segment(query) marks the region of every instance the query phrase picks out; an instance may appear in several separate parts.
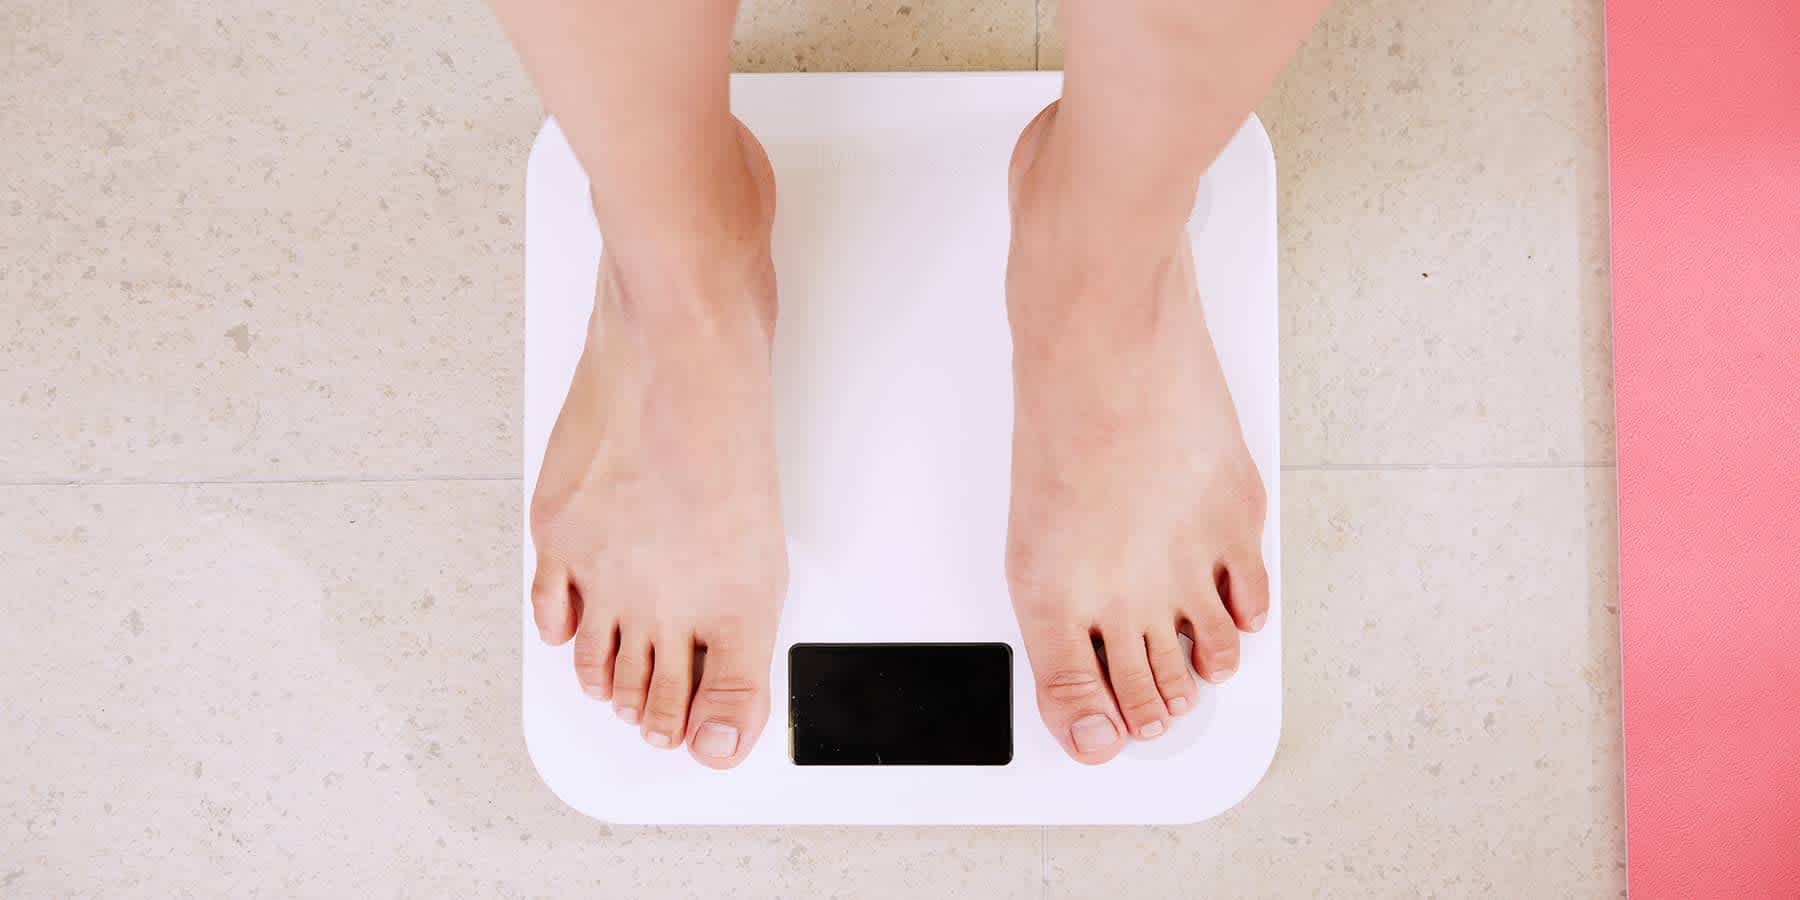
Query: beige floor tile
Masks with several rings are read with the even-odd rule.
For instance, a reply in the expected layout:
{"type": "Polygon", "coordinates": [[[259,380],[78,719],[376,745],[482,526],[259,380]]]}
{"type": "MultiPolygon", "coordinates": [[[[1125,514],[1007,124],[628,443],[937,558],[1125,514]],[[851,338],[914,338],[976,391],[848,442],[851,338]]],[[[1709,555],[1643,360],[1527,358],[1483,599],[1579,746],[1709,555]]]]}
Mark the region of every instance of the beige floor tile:
{"type": "Polygon", "coordinates": [[[483,5],[390,7],[338,2],[294,6],[161,0],[68,4],[23,0],[0,12],[11,53],[0,64],[0,167],[10,182],[0,204],[0,359],[0,479],[177,478],[333,474],[512,473],[518,450],[522,172],[539,107],[483,5]]]}
{"type": "Polygon", "coordinates": [[[1283,170],[1280,191],[1283,249],[1284,457],[1290,464],[1612,460],[1607,182],[1601,0],[1523,0],[1463,5],[1398,1],[1337,4],[1262,107],[1283,170]]]}
{"type": "Polygon", "coordinates": [[[746,0],[741,8],[734,49],[734,64],[745,71],[1028,70],[1034,66],[1034,0],[758,0],[746,0]]]}
{"type": "MultiPolygon", "coordinates": [[[[289,9],[185,0],[67,5],[27,0],[0,13],[15,52],[0,69],[0,113],[11,135],[0,151],[12,191],[0,207],[0,326],[8,372],[0,396],[0,477],[9,480],[167,479],[390,474],[506,474],[517,470],[523,164],[541,110],[497,27],[481,4],[396,10],[340,2],[289,9]]],[[[746,4],[736,57],[748,69],[1029,68],[1033,50],[1030,0],[837,4],[813,0],[746,4]]]]}
{"type": "Polygon", "coordinates": [[[623,896],[1036,896],[1042,891],[1040,830],[612,829],[566,810],[537,779],[519,738],[515,529],[520,515],[516,482],[329,485],[0,487],[0,571],[5,571],[0,663],[0,881],[7,895],[461,896],[469,894],[623,896]]]}
{"type": "MultiPolygon", "coordinates": [[[[1285,423],[1284,458],[1290,464],[1606,461],[1613,459],[1606,145],[1601,0],[1514,0],[1476,5],[1386,0],[1336,3],[1261,108],[1280,162],[1285,423]]],[[[1064,54],[1056,0],[1042,0],[1039,64],[1059,68],[1064,54]]]]}
{"type": "Polygon", "coordinates": [[[1265,782],[1237,809],[1210,823],[1178,829],[1050,830],[1048,848],[1053,893],[1060,896],[1443,896],[1588,897],[1613,895],[1624,885],[1613,471],[1608,468],[1552,470],[1292,473],[1284,484],[1286,685],[1283,742],[1265,782]]]}

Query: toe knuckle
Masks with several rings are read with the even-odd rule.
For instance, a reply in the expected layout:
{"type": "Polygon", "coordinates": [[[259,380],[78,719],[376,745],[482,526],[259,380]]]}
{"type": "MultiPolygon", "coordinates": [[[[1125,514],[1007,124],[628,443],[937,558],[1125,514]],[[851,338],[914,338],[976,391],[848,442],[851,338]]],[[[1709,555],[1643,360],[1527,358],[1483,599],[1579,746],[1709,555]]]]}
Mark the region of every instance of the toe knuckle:
{"type": "Polygon", "coordinates": [[[1238,650],[1235,644],[1221,643],[1207,647],[1202,656],[1214,665],[1234,663],[1238,655],[1238,650]]]}
{"type": "Polygon", "coordinates": [[[1235,567],[1230,571],[1234,590],[1234,599],[1240,599],[1235,595],[1242,592],[1242,599],[1266,603],[1269,586],[1269,575],[1263,564],[1258,561],[1235,567]]]}
{"type": "Polygon", "coordinates": [[[1234,656],[1237,651],[1237,643],[1235,633],[1220,629],[1209,632],[1205,635],[1196,639],[1195,644],[1196,651],[1203,657],[1216,660],[1234,656]]]}
{"type": "Polygon", "coordinates": [[[1253,583],[1241,591],[1234,591],[1232,598],[1233,603],[1237,609],[1251,611],[1259,611],[1267,608],[1269,600],[1266,584],[1253,583]]]}
{"type": "Polygon", "coordinates": [[[1155,678],[1149,669],[1135,670],[1114,673],[1114,687],[1122,693],[1137,695],[1153,693],[1155,686],[1155,678]]]}
{"type": "Polygon", "coordinates": [[[704,682],[697,694],[697,700],[712,706],[734,708],[746,706],[754,702],[761,692],[761,685],[751,679],[742,677],[715,677],[704,682]]]}
{"type": "Polygon", "coordinates": [[[1047,696],[1056,701],[1066,702],[1086,700],[1104,693],[1104,685],[1097,672],[1081,670],[1060,670],[1051,672],[1041,680],[1040,687],[1047,696]]]}
{"type": "Polygon", "coordinates": [[[560,521],[534,515],[529,529],[534,547],[538,554],[548,559],[566,563],[573,559],[575,548],[567,537],[567,533],[570,529],[560,521]]]}
{"type": "Polygon", "coordinates": [[[676,726],[685,722],[685,717],[679,710],[666,706],[660,706],[652,704],[646,711],[644,717],[645,723],[653,730],[667,733],[676,730],[676,726]]]}
{"type": "Polygon", "coordinates": [[[1138,700],[1125,702],[1122,710],[1128,718],[1135,721],[1160,716],[1163,704],[1160,696],[1152,695],[1138,700]]]}
{"type": "Polygon", "coordinates": [[[582,643],[577,645],[573,652],[573,661],[575,669],[579,672],[597,672],[606,670],[607,655],[605,649],[591,644],[582,643]]]}

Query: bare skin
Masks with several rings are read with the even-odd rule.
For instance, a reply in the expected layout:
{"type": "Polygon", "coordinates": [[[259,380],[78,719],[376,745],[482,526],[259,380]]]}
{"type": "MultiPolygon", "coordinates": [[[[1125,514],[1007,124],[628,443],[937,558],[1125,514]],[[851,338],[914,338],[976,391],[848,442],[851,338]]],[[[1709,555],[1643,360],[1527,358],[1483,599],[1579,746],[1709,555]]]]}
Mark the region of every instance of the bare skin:
{"type": "Polygon", "coordinates": [[[1239,634],[1263,628],[1268,610],[1268,578],[1260,550],[1266,503],[1262,483],[1247,449],[1200,305],[1185,223],[1202,174],[1254,107],[1325,6],[1324,0],[1069,0],[1062,9],[1067,48],[1064,97],[1029,124],[1014,154],[1011,173],[1013,232],[1006,287],[1014,341],[1015,425],[1007,568],[1012,597],[1034,673],[1041,716],[1052,735],[1076,761],[1097,765],[1115,757],[1130,739],[1155,739],[1197,701],[1193,671],[1215,684],[1229,679],[1239,663],[1239,634]],[[1192,638],[1193,651],[1184,653],[1179,634],[1192,638]]]}
{"type": "Polygon", "coordinates": [[[592,202],[607,247],[597,278],[595,315],[581,361],[550,441],[530,511],[538,562],[531,596],[542,639],[554,645],[574,640],[575,680],[655,748],[685,748],[701,765],[722,769],[738,765],[754,747],[769,715],[769,661],[788,574],[772,434],[769,355],[777,305],[769,242],[775,198],[772,175],[760,144],[729,114],[729,47],[737,0],[495,0],[493,8],[591,180],[592,202]]]}
{"type": "Polygon", "coordinates": [[[752,748],[768,716],[770,654],[787,575],[771,420],[769,358],[776,309],[775,282],[768,244],[773,212],[773,181],[759,144],[741,131],[747,206],[737,212],[738,238],[714,243],[721,255],[647,265],[610,251],[601,261],[593,323],[563,411],[552,433],[531,510],[539,561],[532,594],[541,637],[552,645],[574,640],[575,674],[587,695],[605,703],[658,749],[688,746],[695,759],[712,768],[731,768],[752,748]]]}
{"type": "MultiPolygon", "coordinates": [[[[1047,727],[1074,759],[1095,764],[1116,756],[1128,738],[1155,738],[1197,697],[1190,664],[1208,680],[1222,681],[1237,667],[1237,632],[1261,627],[1268,596],[1259,550],[1264,501],[1198,303],[1183,225],[1201,173],[1248,114],[1326,3],[1322,0],[1068,0],[1063,13],[1068,46],[1065,96],[1022,135],[1012,170],[1014,230],[1006,297],[1014,334],[1016,422],[1007,571],[1047,727]],[[1175,636],[1184,632],[1196,645],[1190,658],[1175,636]]],[[[552,645],[573,640],[578,683],[658,747],[685,747],[702,765],[729,769],[750,753],[768,718],[770,658],[787,573],[771,424],[769,355],[777,305],[768,243],[775,191],[761,147],[728,113],[729,41],[737,0],[493,0],[496,11],[592,181],[593,204],[608,246],[598,277],[595,320],[569,396],[551,438],[531,515],[539,559],[532,595],[539,632],[552,645]]]]}
{"type": "Polygon", "coordinates": [[[1125,736],[1153,739],[1198,702],[1190,665],[1210,682],[1223,682],[1238,668],[1238,631],[1260,630],[1268,612],[1268,582],[1260,547],[1265,508],[1263,485],[1245,443],[1201,310],[1186,232],[1177,224],[1135,246],[1095,256],[1059,246],[1054,225],[1031,220],[1048,205],[1037,195],[1057,188],[1032,168],[1046,140],[1055,139],[1055,106],[1027,129],[1014,160],[1015,236],[1007,286],[1014,333],[1015,427],[1007,569],[1012,596],[1038,686],[1040,712],[1053,735],[1079,762],[1102,763],[1123,749],[1125,736]],[[1192,640],[1191,658],[1177,634],[1192,640]]]}

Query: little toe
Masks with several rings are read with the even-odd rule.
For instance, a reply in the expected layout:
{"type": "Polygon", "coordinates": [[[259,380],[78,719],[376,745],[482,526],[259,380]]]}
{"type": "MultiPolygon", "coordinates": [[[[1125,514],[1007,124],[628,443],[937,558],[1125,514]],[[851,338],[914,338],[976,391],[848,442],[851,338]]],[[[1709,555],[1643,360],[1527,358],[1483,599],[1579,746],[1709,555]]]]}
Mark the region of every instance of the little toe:
{"type": "Polygon", "coordinates": [[[1091,637],[1085,627],[1062,630],[1028,630],[1025,638],[1037,688],[1038,703],[1043,721],[1071,757],[1084,764],[1098,764],[1110,760],[1123,749],[1123,721],[1103,673],[1091,637]]]}
{"type": "Polygon", "coordinates": [[[613,699],[614,660],[618,639],[616,625],[612,619],[595,615],[577,632],[573,649],[574,670],[583,692],[595,700],[606,701],[613,699]]]}
{"type": "Polygon", "coordinates": [[[636,724],[641,720],[648,692],[652,669],[652,647],[650,633],[645,629],[624,624],[620,628],[620,636],[615,653],[613,672],[613,706],[619,718],[630,724],[636,724]]]}
{"type": "Polygon", "coordinates": [[[1237,628],[1251,634],[1260,631],[1266,623],[1270,602],[1270,578],[1259,552],[1242,555],[1227,565],[1222,594],[1227,608],[1237,628]]]}
{"type": "Polygon", "coordinates": [[[1170,714],[1180,716],[1193,709],[1195,702],[1195,690],[1187,654],[1181,644],[1175,622],[1166,626],[1150,629],[1145,635],[1150,665],[1160,694],[1170,714]]]}
{"type": "Polygon", "coordinates": [[[542,640],[552,646],[558,646],[570,640],[575,634],[578,622],[578,615],[575,605],[576,595],[571,586],[569,570],[558,561],[539,555],[531,589],[534,620],[542,640]]]}
{"type": "Polygon", "coordinates": [[[690,631],[667,632],[656,640],[652,653],[652,670],[641,723],[644,739],[654,747],[669,749],[682,745],[691,692],[694,639],[690,631]]]}
{"type": "Polygon", "coordinates": [[[1169,714],[1150,663],[1145,635],[1137,628],[1102,629],[1105,652],[1106,668],[1116,702],[1132,734],[1142,739],[1154,738],[1165,731],[1169,714]]]}
{"type": "Polygon", "coordinates": [[[1239,660],[1238,631],[1217,594],[1210,594],[1197,600],[1193,609],[1188,612],[1185,627],[1193,644],[1193,662],[1195,670],[1209,683],[1217,684],[1225,682],[1236,672],[1239,660]]]}
{"type": "Polygon", "coordinates": [[[688,718],[690,753],[700,763],[713,769],[729,769],[739,764],[750,751],[767,720],[769,712],[768,676],[769,661],[766,655],[750,652],[742,643],[712,640],[702,654],[699,682],[688,718]]]}

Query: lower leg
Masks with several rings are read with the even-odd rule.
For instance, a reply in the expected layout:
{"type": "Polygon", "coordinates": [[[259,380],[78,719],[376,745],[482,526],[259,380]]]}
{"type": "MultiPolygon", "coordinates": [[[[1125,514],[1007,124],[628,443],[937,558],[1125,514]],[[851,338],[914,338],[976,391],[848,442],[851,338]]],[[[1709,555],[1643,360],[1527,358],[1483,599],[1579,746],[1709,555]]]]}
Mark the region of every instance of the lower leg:
{"type": "Polygon", "coordinates": [[[1013,166],[1014,232],[1008,274],[1008,308],[1014,334],[1015,428],[1008,575],[1047,727],[1075,759],[1102,763],[1122,750],[1125,737],[1155,738],[1198,699],[1190,668],[1211,683],[1224,682],[1238,667],[1238,633],[1262,628],[1268,608],[1268,583],[1260,548],[1264,513],[1262,483],[1247,450],[1201,309],[1185,225],[1203,171],[1237,130],[1323,4],[1318,0],[1067,0],[1068,58],[1064,99],[1036,119],[1021,138],[1013,166]]]}
{"type": "Polygon", "coordinates": [[[1063,187],[1060,200],[1124,221],[1163,224],[1185,221],[1200,177],[1253,110],[1324,9],[1329,0],[1066,0],[1062,16],[1067,39],[1065,89],[1039,169],[1063,187]],[[1079,177],[1106,172],[1105,180],[1079,177]]]}
{"type": "Polygon", "coordinates": [[[757,206],[748,190],[748,172],[729,104],[729,46],[738,0],[672,0],[647,4],[626,0],[491,0],[538,90],[592,181],[593,199],[610,251],[632,257],[691,247],[695,241],[714,240],[726,225],[741,225],[742,211],[757,206]]]}

